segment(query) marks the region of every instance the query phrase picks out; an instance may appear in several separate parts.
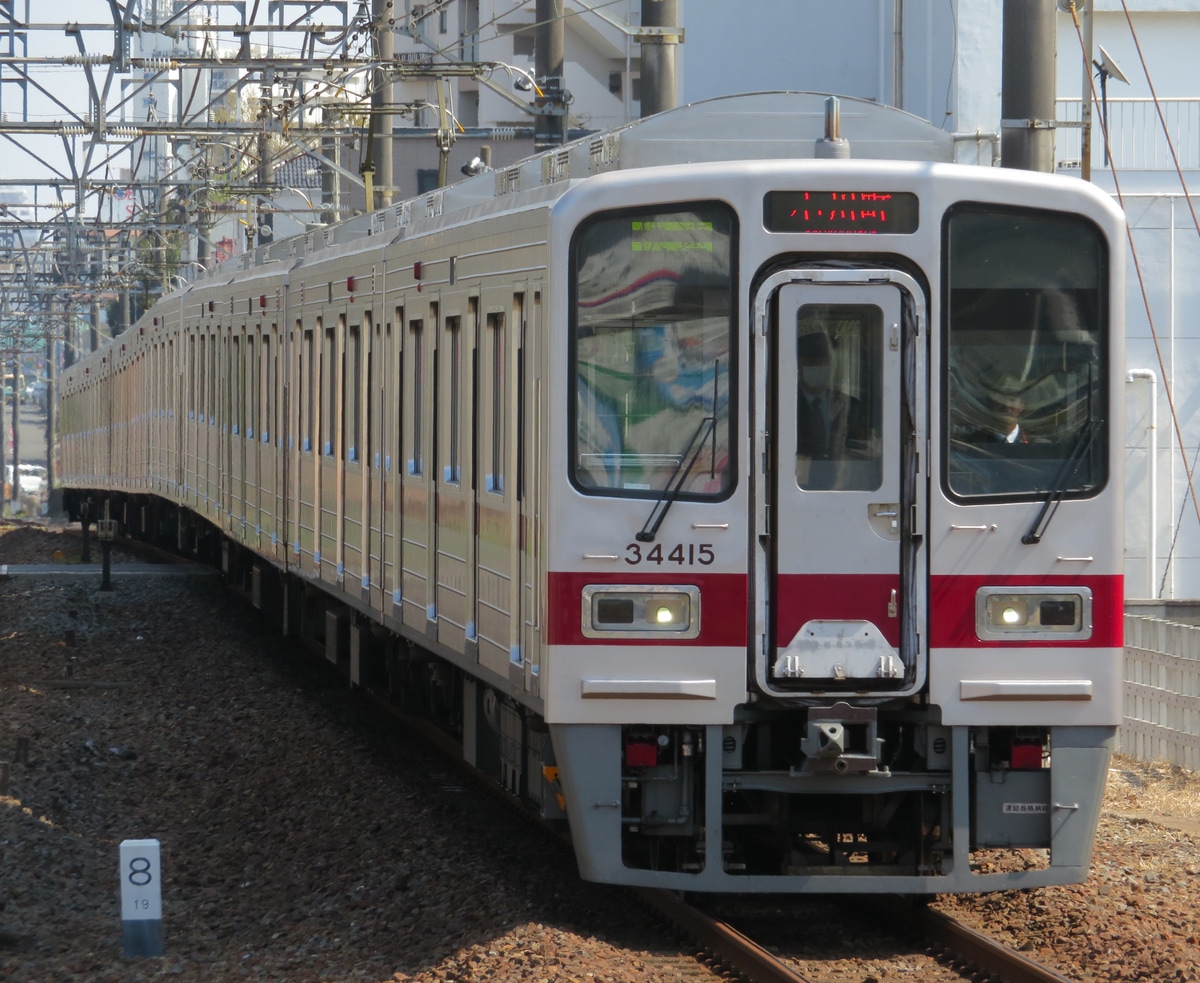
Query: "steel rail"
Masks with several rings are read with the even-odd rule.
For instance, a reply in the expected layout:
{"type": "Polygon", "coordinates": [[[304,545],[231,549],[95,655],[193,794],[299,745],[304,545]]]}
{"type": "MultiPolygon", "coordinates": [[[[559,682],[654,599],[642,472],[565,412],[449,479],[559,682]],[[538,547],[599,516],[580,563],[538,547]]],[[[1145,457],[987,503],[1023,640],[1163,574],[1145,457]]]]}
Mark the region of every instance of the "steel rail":
{"type": "Polygon", "coordinates": [[[640,898],[696,942],[738,973],[757,983],[810,983],[809,978],[802,976],[742,933],[726,923],[717,920],[689,905],[674,894],[662,890],[643,888],[635,889],[640,898]]]}
{"type": "Polygon", "coordinates": [[[973,929],[948,915],[928,908],[909,910],[909,922],[914,929],[944,945],[956,955],[978,966],[981,970],[1009,983],[1073,983],[1070,979],[973,929]]]}

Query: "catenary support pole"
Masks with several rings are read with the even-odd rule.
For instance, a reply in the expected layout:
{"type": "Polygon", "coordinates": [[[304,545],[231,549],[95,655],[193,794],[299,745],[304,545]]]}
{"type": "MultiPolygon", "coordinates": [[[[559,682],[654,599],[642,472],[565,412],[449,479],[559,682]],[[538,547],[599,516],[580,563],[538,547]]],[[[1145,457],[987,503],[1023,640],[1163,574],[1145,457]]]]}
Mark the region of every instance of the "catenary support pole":
{"type": "MultiPolygon", "coordinates": [[[[374,143],[373,152],[375,190],[380,200],[379,207],[386,208],[392,203],[394,182],[393,159],[393,118],[387,108],[394,104],[393,87],[384,70],[376,69],[376,78],[371,97],[373,120],[374,143]]],[[[372,16],[379,64],[386,65],[393,60],[395,42],[393,28],[390,22],[392,4],[391,0],[373,0],[372,16]]],[[[365,208],[369,212],[375,210],[376,202],[368,201],[365,208]]]]}
{"type": "Polygon", "coordinates": [[[1004,0],[1003,18],[1001,113],[1002,117],[1001,164],[1006,167],[1046,172],[1054,171],[1055,67],[1056,37],[1056,0],[1004,0]]]}
{"type": "Polygon", "coordinates": [[[677,47],[682,35],[679,25],[679,10],[677,0],[644,0],[642,7],[642,21],[643,33],[640,37],[642,62],[641,77],[641,116],[646,117],[674,108],[677,104],[677,47]]]}
{"type": "Polygon", "coordinates": [[[565,101],[563,0],[536,0],[535,73],[543,95],[536,98],[537,115],[535,119],[535,149],[540,151],[565,142],[567,127],[567,110],[565,101]]]}

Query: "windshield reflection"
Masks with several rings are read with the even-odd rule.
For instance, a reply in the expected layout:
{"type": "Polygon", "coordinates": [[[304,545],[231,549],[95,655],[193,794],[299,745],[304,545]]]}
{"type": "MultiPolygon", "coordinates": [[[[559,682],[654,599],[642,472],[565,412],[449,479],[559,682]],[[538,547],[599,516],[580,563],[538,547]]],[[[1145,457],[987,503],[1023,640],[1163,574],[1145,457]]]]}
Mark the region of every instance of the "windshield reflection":
{"type": "Polygon", "coordinates": [[[730,418],[731,286],[732,218],[724,205],[665,212],[620,213],[592,221],[576,237],[574,252],[575,279],[573,478],[583,490],[648,497],[660,494],[680,471],[685,435],[695,433],[706,418],[714,418],[710,433],[687,470],[678,495],[723,495],[733,475],[729,450],[730,418]]]}

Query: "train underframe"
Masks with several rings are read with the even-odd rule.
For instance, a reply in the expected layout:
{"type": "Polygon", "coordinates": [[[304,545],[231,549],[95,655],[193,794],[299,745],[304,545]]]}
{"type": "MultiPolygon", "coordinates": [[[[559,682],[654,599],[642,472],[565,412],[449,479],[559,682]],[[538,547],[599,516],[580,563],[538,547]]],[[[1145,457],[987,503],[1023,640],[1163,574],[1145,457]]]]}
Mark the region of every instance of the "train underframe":
{"type": "Polygon", "coordinates": [[[932,709],[878,708],[876,733],[885,751],[873,769],[835,768],[835,758],[814,756],[805,751],[810,715],[817,714],[822,725],[841,712],[836,703],[829,707],[752,710],[733,726],[663,727],[560,726],[551,728],[573,827],[587,851],[580,850],[581,871],[590,879],[699,891],[851,893],[885,891],[914,894],[992,890],[1079,881],[1086,876],[1114,734],[1111,728],[942,727],[932,709]],[[573,780],[572,759],[590,762],[582,782],[573,780]]]}
{"type": "MultiPolygon", "coordinates": [[[[154,497],[109,495],[109,504],[122,532],[213,565],[281,630],[317,649],[355,684],[385,691],[402,709],[423,715],[460,743],[465,759],[550,820],[568,820],[582,876],[591,880],[703,892],[929,894],[1010,889],[1081,881],[1087,874],[1116,728],[943,726],[936,707],[901,701],[861,707],[836,698],[804,706],[756,703],[745,706],[731,725],[547,725],[533,710],[468,672],[453,653],[436,653],[394,632],[319,585],[277,569],[197,516],[154,497]]],[[[72,520],[97,518],[100,495],[68,490],[64,503],[72,520]]]]}

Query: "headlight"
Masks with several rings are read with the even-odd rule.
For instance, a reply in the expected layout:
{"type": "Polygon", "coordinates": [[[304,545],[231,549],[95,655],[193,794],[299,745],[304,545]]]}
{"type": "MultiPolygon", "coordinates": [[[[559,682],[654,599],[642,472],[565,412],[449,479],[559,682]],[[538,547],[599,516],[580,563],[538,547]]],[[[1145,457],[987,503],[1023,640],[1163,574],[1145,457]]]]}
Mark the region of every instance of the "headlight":
{"type": "Polygon", "coordinates": [[[596,585],[583,587],[582,596],[582,634],[589,638],[617,638],[665,636],[684,639],[697,637],[700,629],[699,588],[694,586],[596,585]]]}
{"type": "Polygon", "coordinates": [[[1090,637],[1092,630],[1092,594],[1088,588],[1047,588],[1037,587],[1005,588],[983,587],[976,594],[976,628],[978,637],[983,640],[1048,639],[1061,639],[1065,637],[1082,640],[1090,637]]]}

